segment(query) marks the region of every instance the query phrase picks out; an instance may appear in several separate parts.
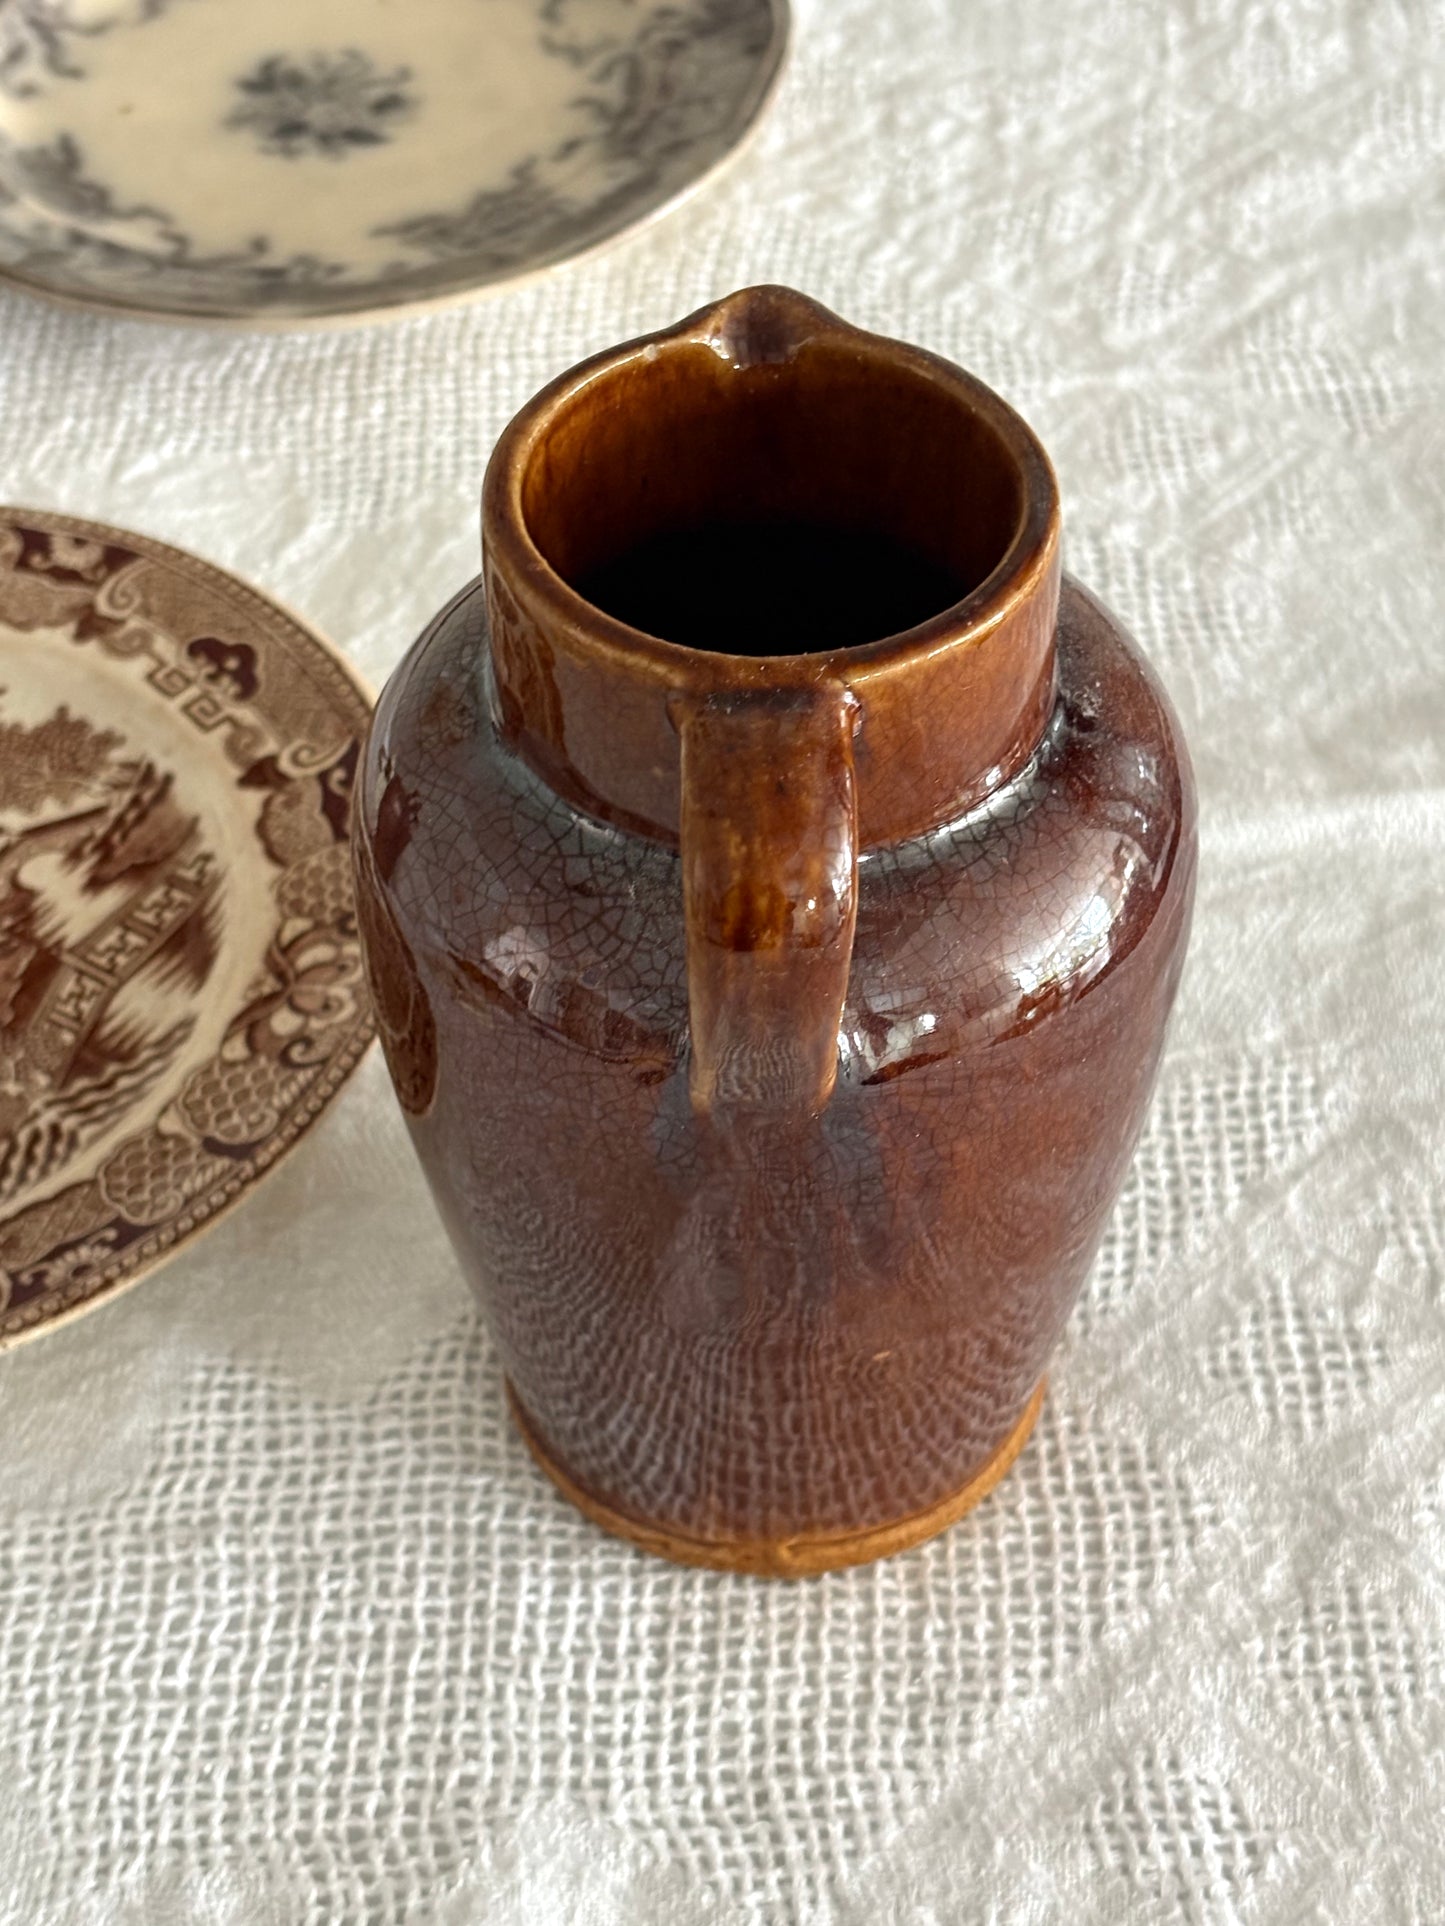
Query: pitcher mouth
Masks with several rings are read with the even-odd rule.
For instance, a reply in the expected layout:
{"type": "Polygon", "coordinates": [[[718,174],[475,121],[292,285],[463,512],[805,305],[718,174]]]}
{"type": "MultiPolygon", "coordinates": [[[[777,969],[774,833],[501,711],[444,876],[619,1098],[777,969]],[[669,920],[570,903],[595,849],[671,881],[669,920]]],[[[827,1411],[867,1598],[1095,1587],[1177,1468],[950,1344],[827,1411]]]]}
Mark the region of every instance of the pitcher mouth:
{"type": "Polygon", "coordinates": [[[860,849],[897,841],[956,817],[1025,766],[1053,708],[1060,566],[1057,488],[1044,451],[1022,420],[982,383],[935,355],[858,330],[802,296],[766,286],[735,295],[668,330],[602,354],[560,377],[522,410],[499,440],[484,481],[482,525],[489,636],[487,696],[500,735],[560,796],[600,820],[675,844],[681,827],[678,704],[839,686],[856,717],[860,849]],[[670,558],[683,620],[657,618],[656,543],[708,541],[715,623],[709,632],[692,626],[709,570],[670,558]],[[769,549],[791,582],[791,603],[761,566],[739,576],[750,547],[769,549]],[[861,633],[849,631],[858,580],[878,595],[861,633]],[[631,556],[631,595],[617,598],[596,585],[631,556]],[[921,607],[895,590],[932,581],[921,607]],[[800,564],[799,529],[813,545],[813,574],[800,564]],[[873,547],[868,568],[849,551],[873,547]]]}
{"type": "Polygon", "coordinates": [[[522,572],[536,613],[568,629],[585,629],[592,647],[720,686],[766,657],[774,673],[867,675],[869,669],[983,639],[1026,597],[1046,592],[1057,571],[1057,485],[1043,448],[1019,416],[981,383],[933,355],[854,328],[804,296],[769,286],[742,291],[663,332],[596,357],[553,383],[519,414],[500,440],[488,470],[482,519],[491,572],[522,572]],[[785,604],[759,645],[730,640],[725,613],[701,645],[676,600],[672,622],[657,620],[658,599],[610,595],[629,556],[683,554],[710,535],[752,579],[725,582],[741,612],[785,604]],[[864,549],[897,559],[892,591],[880,559],[872,602],[859,609],[848,575],[864,549]]]}

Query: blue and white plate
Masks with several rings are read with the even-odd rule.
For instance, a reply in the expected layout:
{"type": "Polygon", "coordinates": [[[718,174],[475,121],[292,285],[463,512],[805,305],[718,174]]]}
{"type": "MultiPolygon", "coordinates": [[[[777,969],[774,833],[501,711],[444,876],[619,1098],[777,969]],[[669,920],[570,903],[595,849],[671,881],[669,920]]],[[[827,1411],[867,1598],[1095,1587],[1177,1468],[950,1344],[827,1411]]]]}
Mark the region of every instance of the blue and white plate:
{"type": "Polygon", "coordinates": [[[596,247],[659,210],[720,164],[756,122],[778,74],[787,37],[787,0],[0,0],[0,276],[39,292],[117,311],[254,324],[366,316],[449,300],[522,277],[596,247]]]}

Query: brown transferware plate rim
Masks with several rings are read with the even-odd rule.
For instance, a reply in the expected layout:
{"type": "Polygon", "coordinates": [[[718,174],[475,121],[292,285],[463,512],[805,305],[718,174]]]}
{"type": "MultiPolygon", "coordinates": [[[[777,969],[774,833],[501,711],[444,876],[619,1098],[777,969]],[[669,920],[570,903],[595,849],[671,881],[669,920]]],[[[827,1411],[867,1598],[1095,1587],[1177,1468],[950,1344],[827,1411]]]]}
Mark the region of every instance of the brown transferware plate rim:
{"type": "MultiPolygon", "coordinates": [[[[0,1325],[0,1354],[19,1349],[108,1305],[184,1253],[255,1194],[325,1116],[374,1043],[377,1029],[369,1001],[364,999],[354,1031],[320,1073],[298,1109],[295,1128],[279,1134],[279,1145],[263,1164],[250,1166],[242,1182],[174,1241],[87,1296],[12,1330],[0,1325]]],[[[225,600],[238,601],[283,624],[367,711],[367,726],[378,697],[369,680],[331,639],[285,603],[230,571],[172,543],[112,524],[55,510],[0,501],[0,524],[45,533],[58,533],[124,547],[174,570],[225,600]]]]}

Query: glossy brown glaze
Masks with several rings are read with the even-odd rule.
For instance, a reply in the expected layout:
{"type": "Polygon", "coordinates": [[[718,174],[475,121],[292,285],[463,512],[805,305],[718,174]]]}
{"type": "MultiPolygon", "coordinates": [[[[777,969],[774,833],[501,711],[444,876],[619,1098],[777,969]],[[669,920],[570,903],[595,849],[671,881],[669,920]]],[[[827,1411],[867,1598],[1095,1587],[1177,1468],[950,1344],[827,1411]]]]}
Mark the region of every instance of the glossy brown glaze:
{"type": "Polygon", "coordinates": [[[1166,699],[1105,610],[1059,574],[1057,501],[1048,461],[1021,420],[948,363],[852,329],[799,296],[762,288],[574,370],[522,411],[493,455],[484,498],[485,572],[429,628],[383,695],[365,764],[356,848],[363,929],[387,1057],[435,1196],[495,1334],[530,1443],[561,1484],[600,1520],[674,1556],[757,1571],[815,1570],[896,1549],[942,1527],[1006,1467],[1117,1190],[1148,1098],[1187,937],[1195,861],[1188,762],[1166,699]],[[736,524],[789,525],[888,538],[958,584],[961,600],[900,634],[846,648],[763,654],[687,647],[631,628],[577,594],[648,544],[736,524]]]}
{"type": "Polygon", "coordinates": [[[514,1423],[537,1462],[566,1498],[601,1527],[673,1562],[741,1572],[756,1576],[800,1578],[874,1561],[912,1547],[946,1529],[989,1494],[1011,1468],[1031,1434],[1044,1400],[1045,1384],[1041,1381],[1013,1430],[986,1463],[969,1481],[923,1512],[855,1530],[757,1538],[698,1537],[682,1531],[655,1527],[617,1510],[574,1481],[566,1469],[553,1459],[511,1389],[508,1399],[514,1423]]]}

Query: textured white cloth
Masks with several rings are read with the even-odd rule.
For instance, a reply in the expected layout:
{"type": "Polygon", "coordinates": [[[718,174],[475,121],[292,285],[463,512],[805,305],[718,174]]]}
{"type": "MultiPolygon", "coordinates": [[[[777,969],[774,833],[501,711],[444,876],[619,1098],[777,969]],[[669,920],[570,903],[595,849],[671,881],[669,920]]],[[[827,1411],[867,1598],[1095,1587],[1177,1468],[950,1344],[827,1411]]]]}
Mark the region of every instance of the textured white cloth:
{"type": "Polygon", "coordinates": [[[555,1498],[506,1426],[497,1366],[461,1286],[375,1055],[323,1125],[244,1209],[130,1297],[0,1362],[0,1917],[6,1926],[647,1926],[647,1922],[1429,1922],[1445,1920],[1445,1007],[1445,529],[1441,22],[1431,1],[804,0],[792,69],[762,137],[724,181],[606,256],[472,309],[349,333],[243,337],[109,321],[0,298],[0,494],[132,525],[231,565],[313,617],[377,680],[477,561],[476,496],[488,447],[523,398],[572,360],[749,281],[774,278],[965,362],[1029,416],[1060,468],[1070,566],[1124,616],[1168,681],[1194,743],[1204,807],[1201,905],[1191,963],[1154,1113],[1085,1302],[1068,1329],[1036,1440],[981,1512],[924,1550],[875,1568],[791,1587],[669,1569],[599,1535],[555,1498]]]}

